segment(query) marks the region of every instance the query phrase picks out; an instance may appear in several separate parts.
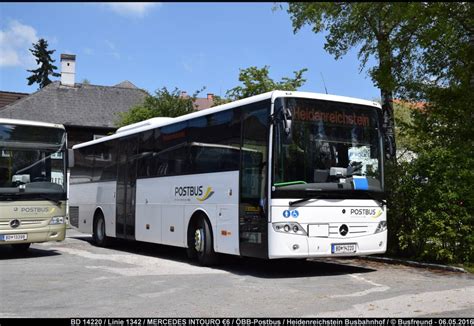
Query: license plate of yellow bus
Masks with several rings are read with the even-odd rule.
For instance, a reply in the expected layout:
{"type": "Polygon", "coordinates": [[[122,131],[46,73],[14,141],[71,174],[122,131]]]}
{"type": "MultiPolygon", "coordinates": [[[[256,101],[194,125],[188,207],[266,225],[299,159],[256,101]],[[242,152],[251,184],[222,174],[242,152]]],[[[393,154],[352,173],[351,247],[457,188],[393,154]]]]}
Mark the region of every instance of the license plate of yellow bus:
{"type": "Polygon", "coordinates": [[[13,241],[18,241],[27,240],[27,234],[8,234],[6,235],[0,235],[0,241],[6,241],[4,242],[13,241]]]}
{"type": "Polygon", "coordinates": [[[345,244],[332,244],[331,248],[331,252],[334,254],[349,253],[355,253],[357,250],[357,244],[355,243],[349,243],[345,244]]]}

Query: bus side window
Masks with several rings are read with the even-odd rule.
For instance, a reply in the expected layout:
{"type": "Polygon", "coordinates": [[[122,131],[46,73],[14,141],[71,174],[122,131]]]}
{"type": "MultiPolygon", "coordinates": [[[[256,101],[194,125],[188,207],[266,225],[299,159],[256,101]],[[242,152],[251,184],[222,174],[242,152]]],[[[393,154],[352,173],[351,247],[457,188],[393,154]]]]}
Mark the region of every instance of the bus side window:
{"type": "Polygon", "coordinates": [[[153,168],[154,158],[153,160],[154,152],[154,130],[147,130],[149,131],[142,132],[139,136],[139,147],[137,161],[138,166],[137,169],[137,177],[149,177],[153,175],[153,168]]]}

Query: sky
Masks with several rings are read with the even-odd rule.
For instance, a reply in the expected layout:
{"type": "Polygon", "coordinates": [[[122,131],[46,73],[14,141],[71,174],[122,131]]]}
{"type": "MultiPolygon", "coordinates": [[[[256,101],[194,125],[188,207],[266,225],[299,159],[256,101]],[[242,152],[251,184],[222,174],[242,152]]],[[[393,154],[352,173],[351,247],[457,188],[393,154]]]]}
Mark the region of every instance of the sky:
{"type": "MultiPolygon", "coordinates": [[[[34,58],[28,50],[40,38],[47,39],[50,50],[56,50],[52,56],[60,73],[60,53],[76,54],[76,83],[86,79],[95,85],[112,86],[127,80],[151,93],[163,87],[170,89],[177,88],[190,94],[205,87],[199,97],[205,97],[208,92],[225,97],[226,91],[241,84],[238,80],[239,70],[254,66],[258,67],[269,66],[269,76],[278,82],[284,77],[294,77],[293,72],[305,68],[309,70],[303,75],[308,81],[298,90],[331,94],[373,100],[380,99],[380,91],[376,88],[365,70],[361,71],[356,49],[352,50],[341,59],[337,60],[324,50],[325,35],[313,33],[308,25],[294,35],[290,17],[284,4],[282,10],[273,10],[273,2],[257,3],[92,3],[0,3],[0,91],[33,93],[38,89],[37,83],[28,87],[26,78],[32,74],[26,71],[37,67],[34,58]]],[[[368,63],[369,68],[376,63],[372,58],[368,63]]]]}

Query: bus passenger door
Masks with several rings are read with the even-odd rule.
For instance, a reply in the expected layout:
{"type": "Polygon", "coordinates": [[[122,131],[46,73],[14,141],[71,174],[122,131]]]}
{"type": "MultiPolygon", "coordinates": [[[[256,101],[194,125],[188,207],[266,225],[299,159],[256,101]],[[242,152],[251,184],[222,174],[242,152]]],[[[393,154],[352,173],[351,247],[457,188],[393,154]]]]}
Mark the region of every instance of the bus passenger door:
{"type": "Polygon", "coordinates": [[[239,238],[240,254],[246,256],[264,258],[268,258],[268,249],[267,214],[266,210],[267,200],[267,185],[268,145],[269,103],[268,106],[260,104],[261,108],[257,108],[251,107],[249,111],[244,111],[242,133],[241,161],[240,170],[239,238]]]}
{"type": "Polygon", "coordinates": [[[136,190],[136,173],[137,161],[138,139],[135,135],[124,139],[120,139],[118,145],[118,165],[116,199],[116,235],[118,238],[135,239],[135,212],[136,190]]]}

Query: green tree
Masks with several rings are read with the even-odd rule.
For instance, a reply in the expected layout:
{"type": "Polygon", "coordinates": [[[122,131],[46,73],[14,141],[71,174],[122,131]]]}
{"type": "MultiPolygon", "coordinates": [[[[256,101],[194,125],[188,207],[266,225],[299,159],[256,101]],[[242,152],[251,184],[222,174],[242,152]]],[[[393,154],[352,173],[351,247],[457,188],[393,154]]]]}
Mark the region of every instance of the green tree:
{"type": "Polygon", "coordinates": [[[308,70],[305,68],[294,72],[294,78],[284,77],[281,81],[277,82],[269,77],[269,66],[264,66],[263,68],[259,68],[252,66],[245,69],[240,69],[239,77],[239,81],[243,83],[243,85],[234,87],[226,92],[228,99],[232,100],[236,100],[244,98],[274,90],[282,90],[295,91],[307,81],[303,78],[303,74],[308,70]]]}
{"type": "Polygon", "coordinates": [[[412,103],[405,101],[394,101],[394,108],[395,130],[395,136],[397,148],[397,161],[400,159],[409,159],[411,155],[414,151],[416,146],[417,140],[413,134],[409,131],[413,126],[413,114],[415,110],[421,110],[420,105],[415,105],[412,103]]]}
{"type": "MultiPolygon", "coordinates": [[[[361,70],[365,68],[369,58],[374,56],[378,61],[378,65],[370,68],[368,72],[374,83],[381,91],[382,105],[384,116],[384,126],[389,144],[394,144],[394,119],[392,102],[394,94],[411,74],[413,62],[417,47],[416,38],[418,26],[425,23],[424,17],[418,15],[423,3],[398,3],[376,2],[359,3],[349,2],[338,2],[316,3],[289,3],[288,13],[290,14],[295,33],[307,24],[312,25],[312,30],[316,33],[327,31],[325,49],[338,60],[352,48],[358,48],[358,56],[361,62],[361,70]]],[[[394,150],[388,154],[393,158],[395,154],[395,146],[389,147],[394,150]]]]}
{"type": "Polygon", "coordinates": [[[27,71],[33,74],[27,78],[28,82],[28,85],[32,85],[34,83],[38,83],[40,89],[46,86],[52,82],[49,78],[50,75],[54,77],[59,77],[61,74],[54,72],[58,67],[52,64],[56,61],[51,58],[51,56],[56,50],[48,50],[48,42],[43,39],[39,39],[37,43],[33,43],[33,48],[28,50],[36,57],[36,63],[40,66],[36,69],[27,71]]]}
{"type": "Polygon", "coordinates": [[[154,95],[148,95],[145,99],[143,104],[135,106],[128,111],[120,114],[120,120],[116,122],[116,126],[120,127],[145,120],[155,117],[175,117],[194,112],[195,111],[195,107],[194,103],[198,95],[202,90],[197,91],[191,96],[182,96],[182,92],[177,88],[171,91],[164,87],[163,88],[156,90],[154,95]]]}
{"type": "Polygon", "coordinates": [[[416,156],[412,161],[399,163],[390,175],[392,185],[391,200],[392,205],[389,216],[391,253],[431,261],[472,264],[474,257],[474,189],[472,185],[474,181],[474,155],[473,151],[474,139],[472,125],[472,103],[474,99],[474,77],[473,6],[469,3],[426,3],[418,13],[419,17],[425,17],[429,23],[419,26],[416,39],[419,44],[416,70],[405,87],[405,95],[413,101],[424,101],[425,105],[421,110],[412,110],[411,123],[404,125],[401,130],[414,140],[409,145],[416,156]]]}

